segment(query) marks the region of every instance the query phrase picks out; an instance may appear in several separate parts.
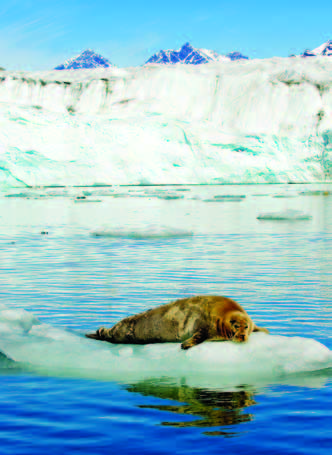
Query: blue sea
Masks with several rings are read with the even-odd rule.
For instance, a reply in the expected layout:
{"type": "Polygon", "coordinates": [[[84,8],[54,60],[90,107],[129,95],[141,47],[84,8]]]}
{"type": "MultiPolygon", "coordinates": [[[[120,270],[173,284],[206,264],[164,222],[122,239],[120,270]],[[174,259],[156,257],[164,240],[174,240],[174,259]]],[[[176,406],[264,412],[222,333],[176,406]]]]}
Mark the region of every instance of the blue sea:
{"type": "Polygon", "coordinates": [[[315,369],[312,362],[327,348],[332,351],[332,185],[260,185],[11,189],[0,193],[0,455],[91,454],[240,454],[309,454],[330,455],[332,450],[332,364],[321,362],[315,369]],[[110,326],[125,317],[183,297],[201,294],[225,295],[239,302],[258,325],[269,328],[271,335],[254,336],[249,348],[238,346],[230,374],[220,367],[224,352],[228,367],[233,361],[232,343],[205,343],[186,352],[173,344],[140,347],[109,344],[84,338],[84,334],[103,326],[110,326]],[[259,220],[258,215],[272,213],[271,219],[259,220]]]}

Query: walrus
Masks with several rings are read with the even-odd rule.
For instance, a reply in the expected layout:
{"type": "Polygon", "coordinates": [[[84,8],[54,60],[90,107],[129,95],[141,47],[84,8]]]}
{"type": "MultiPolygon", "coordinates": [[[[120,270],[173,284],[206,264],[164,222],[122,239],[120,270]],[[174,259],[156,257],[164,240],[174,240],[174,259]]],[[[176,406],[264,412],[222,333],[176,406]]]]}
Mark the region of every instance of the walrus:
{"type": "Polygon", "coordinates": [[[247,313],[238,303],[229,298],[221,296],[197,296],[193,297],[180,299],[172,302],[123,319],[111,328],[100,328],[94,333],[86,334],[86,337],[118,344],[143,344],[173,342],[181,342],[181,349],[188,349],[205,341],[219,340],[223,341],[230,340],[236,342],[246,342],[251,333],[261,331],[268,333],[267,329],[256,326],[247,313]]]}

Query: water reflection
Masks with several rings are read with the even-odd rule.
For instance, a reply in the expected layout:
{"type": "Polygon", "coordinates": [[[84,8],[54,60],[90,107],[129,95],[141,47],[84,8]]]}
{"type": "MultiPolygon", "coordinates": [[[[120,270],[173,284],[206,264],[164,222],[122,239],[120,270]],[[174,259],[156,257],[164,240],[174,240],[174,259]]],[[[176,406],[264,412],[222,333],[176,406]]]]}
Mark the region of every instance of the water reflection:
{"type": "Polygon", "coordinates": [[[194,420],[174,421],[164,421],[160,424],[164,426],[181,427],[197,427],[202,428],[221,427],[218,431],[206,431],[202,434],[217,436],[231,437],[241,435],[240,431],[234,431],[234,426],[244,422],[252,421],[254,417],[253,413],[244,412],[245,408],[256,405],[253,391],[239,387],[232,391],[223,391],[192,387],[185,385],[168,384],[161,380],[147,380],[136,383],[126,387],[128,391],[132,392],[139,393],[145,396],[152,396],[164,399],[179,402],[175,404],[158,404],[138,405],[139,408],[155,409],[172,413],[196,417],[194,420]]]}

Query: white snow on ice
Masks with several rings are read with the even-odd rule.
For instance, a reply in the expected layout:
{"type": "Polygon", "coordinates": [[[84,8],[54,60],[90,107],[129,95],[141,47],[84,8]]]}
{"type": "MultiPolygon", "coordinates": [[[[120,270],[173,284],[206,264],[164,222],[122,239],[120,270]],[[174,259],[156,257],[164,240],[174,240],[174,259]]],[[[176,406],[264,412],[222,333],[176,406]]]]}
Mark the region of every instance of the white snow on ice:
{"type": "Polygon", "coordinates": [[[78,71],[24,72],[2,72],[0,79],[0,187],[23,186],[126,184],[189,184],[307,182],[331,180],[332,164],[332,60],[326,56],[309,59],[297,57],[229,62],[215,62],[203,65],[147,66],[136,68],[115,68],[78,71]]]}

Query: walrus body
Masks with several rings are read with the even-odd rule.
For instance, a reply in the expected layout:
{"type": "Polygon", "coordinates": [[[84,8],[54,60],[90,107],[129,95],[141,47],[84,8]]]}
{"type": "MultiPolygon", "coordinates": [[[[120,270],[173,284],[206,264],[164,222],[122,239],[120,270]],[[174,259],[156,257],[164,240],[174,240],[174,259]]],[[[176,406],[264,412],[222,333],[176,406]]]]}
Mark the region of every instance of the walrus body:
{"type": "Polygon", "coordinates": [[[181,342],[182,349],[187,349],[206,340],[232,340],[238,342],[247,341],[251,331],[264,331],[268,333],[267,329],[257,327],[252,321],[244,309],[235,301],[226,297],[218,296],[197,296],[189,298],[180,299],[136,315],[125,318],[109,329],[101,328],[95,333],[85,335],[90,338],[116,343],[131,344],[142,344],[172,342],[181,342]]]}

